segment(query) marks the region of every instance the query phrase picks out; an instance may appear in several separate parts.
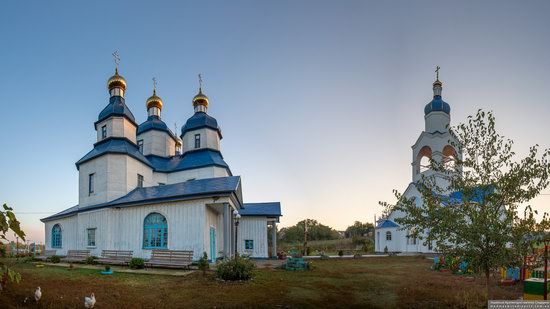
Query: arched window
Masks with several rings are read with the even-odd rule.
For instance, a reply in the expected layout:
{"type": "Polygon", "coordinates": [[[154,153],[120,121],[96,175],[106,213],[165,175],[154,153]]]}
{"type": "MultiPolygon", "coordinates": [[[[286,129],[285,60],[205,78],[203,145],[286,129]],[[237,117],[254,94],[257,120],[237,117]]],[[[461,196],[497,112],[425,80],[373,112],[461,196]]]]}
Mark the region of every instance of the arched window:
{"type": "Polygon", "coordinates": [[[52,228],[51,247],[54,248],[61,248],[62,246],[62,232],[61,228],[59,224],[55,224],[52,228]]]}
{"type": "Polygon", "coordinates": [[[417,158],[417,173],[421,173],[431,168],[431,164],[432,152],[431,148],[427,146],[424,146],[419,152],[417,158]]]}
{"type": "Polygon", "coordinates": [[[151,213],[144,219],[143,240],[143,247],[150,249],[158,249],[167,248],[168,230],[167,222],[166,218],[162,215],[158,213],[151,213]]]}
{"type": "Polygon", "coordinates": [[[448,145],[446,145],[443,149],[443,158],[444,168],[447,170],[454,170],[457,156],[457,154],[455,150],[452,146],[448,145]]]}
{"type": "Polygon", "coordinates": [[[392,235],[390,231],[387,231],[386,234],[386,241],[391,241],[392,239],[392,235]]]}

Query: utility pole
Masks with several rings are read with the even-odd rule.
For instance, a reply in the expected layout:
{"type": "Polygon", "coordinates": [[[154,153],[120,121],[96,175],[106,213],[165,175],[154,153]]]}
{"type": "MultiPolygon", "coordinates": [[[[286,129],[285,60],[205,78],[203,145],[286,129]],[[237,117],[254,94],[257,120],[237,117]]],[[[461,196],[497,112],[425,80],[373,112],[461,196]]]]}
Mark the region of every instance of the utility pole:
{"type": "Polygon", "coordinates": [[[308,220],[310,219],[305,219],[304,222],[304,256],[307,256],[307,247],[308,229],[308,220]]]}

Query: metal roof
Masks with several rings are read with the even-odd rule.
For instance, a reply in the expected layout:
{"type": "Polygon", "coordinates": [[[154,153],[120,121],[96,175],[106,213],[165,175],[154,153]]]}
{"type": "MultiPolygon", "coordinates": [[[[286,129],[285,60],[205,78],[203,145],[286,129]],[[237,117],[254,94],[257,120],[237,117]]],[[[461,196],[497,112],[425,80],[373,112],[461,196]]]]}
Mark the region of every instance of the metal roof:
{"type": "Polygon", "coordinates": [[[390,220],[386,220],[380,221],[376,228],[392,228],[399,227],[399,225],[390,220]]]}
{"type": "Polygon", "coordinates": [[[94,149],[93,149],[78,161],[75,163],[78,169],[80,165],[90,160],[108,153],[126,154],[138,160],[151,167],[154,167],[147,159],[139,150],[138,146],[125,138],[111,137],[94,144],[94,149]]]}
{"type": "Polygon", "coordinates": [[[216,166],[224,168],[231,174],[228,164],[223,159],[221,152],[213,149],[202,149],[185,152],[183,155],[174,156],[169,158],[152,155],[148,155],[147,158],[157,172],[173,172],[198,168],[212,166],[216,166]]]}
{"type": "Polygon", "coordinates": [[[132,123],[136,124],[134,116],[128,107],[125,103],[125,99],[120,96],[114,96],[109,99],[109,104],[101,111],[95,124],[96,124],[112,116],[123,116],[129,119],[132,123]]]}
{"type": "Polygon", "coordinates": [[[186,123],[181,130],[181,138],[188,131],[204,128],[210,128],[216,130],[220,136],[220,140],[222,137],[221,130],[218,125],[216,119],[210,116],[204,112],[196,112],[193,116],[188,119],[186,123]]]}
{"type": "Polygon", "coordinates": [[[280,202],[266,202],[264,203],[246,203],[243,205],[243,209],[240,209],[239,212],[242,216],[268,216],[272,217],[275,216],[277,217],[282,216],[281,211],[281,207],[280,202]]]}
{"type": "Polygon", "coordinates": [[[77,213],[87,211],[104,208],[119,207],[126,207],[163,202],[184,200],[197,198],[214,195],[221,196],[233,195],[238,203],[242,205],[241,182],[240,176],[231,176],[227,177],[222,177],[194,180],[174,184],[141,188],[137,188],[120,198],[114,200],[110,202],[82,207],[74,206],[61,212],[40,220],[44,222],[56,219],[73,215],[77,213]]]}
{"type": "Polygon", "coordinates": [[[174,134],[162,120],[157,116],[153,115],[148,117],[146,121],[139,125],[137,131],[137,135],[144,133],[150,130],[156,130],[163,131],[167,133],[174,139],[176,138],[174,134]]]}

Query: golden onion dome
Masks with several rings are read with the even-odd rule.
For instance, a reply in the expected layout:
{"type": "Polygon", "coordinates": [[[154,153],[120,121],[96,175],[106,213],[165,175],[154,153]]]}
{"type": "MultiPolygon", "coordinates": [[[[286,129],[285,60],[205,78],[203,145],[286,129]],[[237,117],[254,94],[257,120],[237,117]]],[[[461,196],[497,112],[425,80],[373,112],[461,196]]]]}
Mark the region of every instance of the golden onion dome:
{"type": "Polygon", "coordinates": [[[158,96],[156,94],[156,90],[154,90],[154,92],[152,96],[147,99],[146,104],[147,109],[154,107],[158,107],[156,108],[162,109],[163,105],[163,103],[162,99],[158,96]]]}
{"type": "Polygon", "coordinates": [[[198,104],[203,105],[207,107],[209,102],[208,97],[202,93],[202,89],[200,87],[199,89],[199,93],[192,99],[193,106],[200,105],[198,104]]]}
{"type": "Polygon", "coordinates": [[[433,84],[434,87],[439,86],[437,87],[442,87],[442,82],[437,79],[433,84]]]}
{"type": "Polygon", "coordinates": [[[118,72],[118,67],[115,71],[115,75],[114,75],[108,79],[107,86],[109,90],[110,90],[116,87],[122,88],[122,90],[126,91],[126,81],[118,72]]]}
{"type": "Polygon", "coordinates": [[[176,137],[176,146],[182,146],[183,142],[181,138],[180,137],[176,137]]]}

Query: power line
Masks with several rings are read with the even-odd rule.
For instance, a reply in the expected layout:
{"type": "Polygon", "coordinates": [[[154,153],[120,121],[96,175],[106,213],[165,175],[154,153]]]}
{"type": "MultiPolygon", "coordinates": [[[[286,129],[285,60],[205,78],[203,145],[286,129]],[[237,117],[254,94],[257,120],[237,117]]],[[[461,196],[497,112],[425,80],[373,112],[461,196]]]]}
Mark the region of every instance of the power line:
{"type": "Polygon", "coordinates": [[[14,214],[18,215],[23,214],[53,214],[56,212],[14,212],[14,214]]]}

